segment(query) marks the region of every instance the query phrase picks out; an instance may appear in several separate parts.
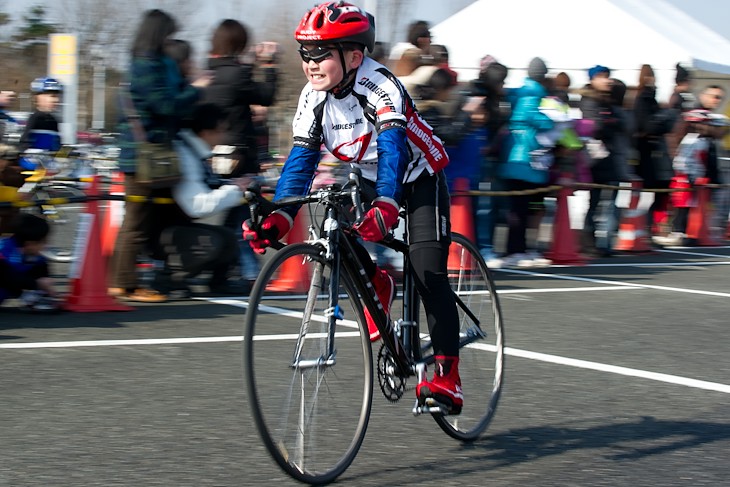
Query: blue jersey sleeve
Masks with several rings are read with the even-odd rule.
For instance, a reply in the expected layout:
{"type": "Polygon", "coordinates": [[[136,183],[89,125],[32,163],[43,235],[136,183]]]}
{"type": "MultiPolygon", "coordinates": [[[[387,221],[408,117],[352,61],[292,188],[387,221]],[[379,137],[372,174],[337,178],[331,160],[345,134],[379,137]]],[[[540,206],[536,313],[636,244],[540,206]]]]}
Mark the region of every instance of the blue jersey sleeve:
{"type": "MultiPolygon", "coordinates": [[[[300,146],[294,146],[291,151],[285,163],[279,180],[276,187],[274,201],[285,197],[305,195],[309,190],[315,175],[315,171],[320,159],[320,151],[300,146]]],[[[298,209],[293,207],[285,209],[292,217],[297,213],[298,209]]]]}
{"type": "Polygon", "coordinates": [[[376,190],[379,197],[385,197],[390,198],[399,204],[402,193],[403,180],[409,159],[406,130],[400,127],[393,127],[380,132],[377,137],[377,146],[378,160],[376,190]]]}

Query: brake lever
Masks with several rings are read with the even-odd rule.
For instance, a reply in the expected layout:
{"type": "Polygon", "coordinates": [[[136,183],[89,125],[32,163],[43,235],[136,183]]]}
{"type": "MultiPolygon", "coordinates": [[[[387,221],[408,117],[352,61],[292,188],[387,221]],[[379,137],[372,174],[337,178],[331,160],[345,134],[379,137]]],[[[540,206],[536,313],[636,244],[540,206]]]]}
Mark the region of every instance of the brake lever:
{"type": "MultiPolygon", "coordinates": [[[[243,193],[249,207],[250,218],[252,229],[258,235],[262,235],[262,231],[261,226],[263,219],[276,209],[276,205],[261,196],[261,187],[259,181],[254,181],[249,185],[248,189],[243,193]]],[[[269,247],[279,250],[286,245],[275,239],[270,239],[270,243],[269,247]]]]}
{"type": "Polygon", "coordinates": [[[359,168],[353,167],[348,178],[348,183],[350,186],[350,192],[355,214],[355,226],[362,221],[364,214],[360,192],[361,178],[361,171],[359,168]]]}
{"type": "Polygon", "coordinates": [[[257,181],[252,182],[244,193],[244,197],[249,207],[249,211],[252,228],[257,234],[260,232],[260,224],[259,203],[261,199],[261,187],[257,181]]]}

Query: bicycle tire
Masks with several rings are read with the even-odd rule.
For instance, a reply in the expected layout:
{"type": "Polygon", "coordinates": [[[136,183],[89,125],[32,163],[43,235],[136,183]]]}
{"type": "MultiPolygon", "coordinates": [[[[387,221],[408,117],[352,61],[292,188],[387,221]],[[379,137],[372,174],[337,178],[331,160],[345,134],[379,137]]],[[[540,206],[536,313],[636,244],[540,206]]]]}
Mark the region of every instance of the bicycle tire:
{"type": "MultiPolygon", "coordinates": [[[[504,335],[502,311],[492,276],[484,260],[474,244],[461,234],[452,234],[448,265],[448,272],[452,287],[456,294],[481,323],[481,328],[486,336],[460,349],[459,369],[464,397],[464,405],[459,415],[449,415],[433,414],[434,418],[443,431],[453,438],[463,441],[472,441],[478,438],[486,429],[494,416],[502,390],[504,373],[504,335]]],[[[462,338],[473,328],[473,321],[463,309],[457,305],[459,312],[460,334],[462,338]]]]}
{"type": "Polygon", "coordinates": [[[352,281],[342,268],[338,293],[340,313],[336,330],[336,361],[332,366],[316,362],[327,355],[326,311],[328,307],[327,292],[333,266],[323,258],[320,246],[302,243],[287,246],[278,252],[264,265],[250,294],[245,324],[243,345],[244,372],[253,419],[264,445],[278,465],[290,476],[305,483],[318,484],[334,481],[352,463],[364,439],[372,405],[373,379],[372,353],[361,303],[352,281]],[[305,330],[303,324],[305,315],[312,316],[305,330]],[[317,271],[322,271],[321,279],[316,279],[317,271]],[[296,368],[295,363],[305,364],[296,368]]]}

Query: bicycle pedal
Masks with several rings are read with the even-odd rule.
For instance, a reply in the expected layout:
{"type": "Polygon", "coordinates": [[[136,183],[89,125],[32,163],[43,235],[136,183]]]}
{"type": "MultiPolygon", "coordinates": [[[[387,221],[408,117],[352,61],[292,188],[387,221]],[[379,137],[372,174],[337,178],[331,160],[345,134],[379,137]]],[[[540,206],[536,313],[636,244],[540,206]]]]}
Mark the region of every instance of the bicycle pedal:
{"type": "Polygon", "coordinates": [[[430,414],[434,415],[437,414],[446,416],[450,414],[450,408],[445,404],[440,402],[433,398],[426,398],[423,405],[419,404],[418,399],[413,409],[413,414],[417,416],[421,414],[430,414]]]}

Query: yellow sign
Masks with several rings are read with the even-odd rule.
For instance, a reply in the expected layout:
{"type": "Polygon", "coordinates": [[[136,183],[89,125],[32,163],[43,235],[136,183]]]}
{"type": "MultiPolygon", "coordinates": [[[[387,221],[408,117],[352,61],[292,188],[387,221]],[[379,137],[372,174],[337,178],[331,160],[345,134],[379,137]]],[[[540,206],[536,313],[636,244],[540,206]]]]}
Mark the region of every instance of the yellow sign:
{"type": "Polygon", "coordinates": [[[77,38],[75,34],[50,34],[49,58],[49,76],[59,78],[63,78],[67,76],[72,76],[76,74],[78,61],[77,52],[77,38]]]}

